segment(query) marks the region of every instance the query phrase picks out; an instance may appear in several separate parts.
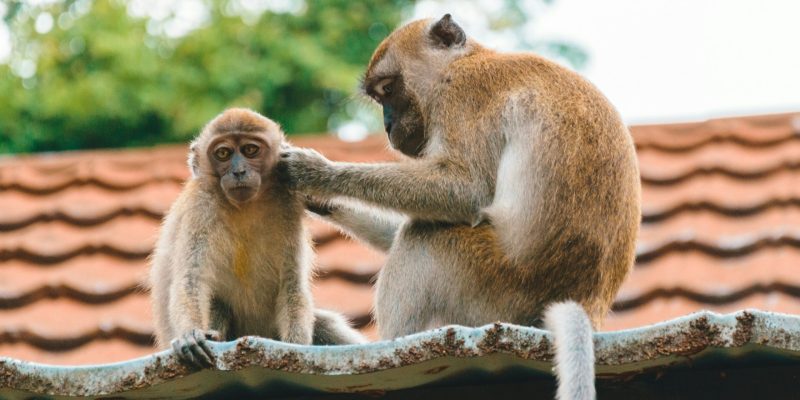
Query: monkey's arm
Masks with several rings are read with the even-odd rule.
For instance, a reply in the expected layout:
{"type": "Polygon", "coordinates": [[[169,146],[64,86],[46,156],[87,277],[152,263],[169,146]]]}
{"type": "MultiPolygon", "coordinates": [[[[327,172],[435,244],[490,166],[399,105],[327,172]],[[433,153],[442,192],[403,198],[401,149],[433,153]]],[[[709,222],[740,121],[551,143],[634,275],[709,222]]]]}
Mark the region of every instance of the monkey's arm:
{"type": "Polygon", "coordinates": [[[404,223],[406,218],[396,213],[386,212],[364,205],[360,207],[338,201],[321,201],[311,200],[306,202],[308,210],[339,227],[347,233],[377,249],[386,252],[390,249],[400,225],[404,223]]]}
{"type": "Polygon", "coordinates": [[[472,223],[479,214],[480,208],[491,203],[492,189],[489,183],[491,179],[480,180],[473,178],[478,174],[454,161],[413,160],[403,162],[370,164],[331,162],[315,151],[308,149],[292,148],[283,150],[278,168],[282,179],[300,191],[326,198],[341,196],[352,198],[401,212],[420,219],[465,223],[472,223]]]}
{"type": "Polygon", "coordinates": [[[280,340],[285,342],[308,345],[312,343],[314,318],[309,279],[309,273],[307,269],[310,264],[310,249],[302,248],[290,252],[284,263],[279,294],[277,298],[277,323],[280,340]]]}
{"type": "Polygon", "coordinates": [[[206,276],[210,271],[207,252],[208,246],[200,235],[192,240],[179,240],[176,246],[184,250],[177,253],[187,255],[182,259],[176,259],[175,263],[184,265],[175,265],[176,277],[170,288],[170,316],[176,336],[171,343],[173,349],[179,357],[196,366],[203,367],[209,367],[214,364],[213,353],[205,340],[213,340],[218,341],[223,339],[222,334],[214,329],[217,324],[223,326],[227,324],[226,317],[214,307],[211,289],[208,284],[210,277],[206,276]]]}

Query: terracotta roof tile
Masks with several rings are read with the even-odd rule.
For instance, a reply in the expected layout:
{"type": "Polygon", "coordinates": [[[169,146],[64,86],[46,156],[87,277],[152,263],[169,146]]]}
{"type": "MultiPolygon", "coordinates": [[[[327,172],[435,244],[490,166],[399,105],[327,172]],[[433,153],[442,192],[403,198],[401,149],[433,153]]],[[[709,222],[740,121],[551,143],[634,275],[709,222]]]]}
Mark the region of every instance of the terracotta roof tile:
{"type": "Polygon", "coordinates": [[[724,142],[711,146],[707,146],[684,152],[665,152],[650,148],[639,149],[638,153],[643,181],[648,185],[660,185],[676,183],[684,180],[716,174],[743,179],[747,178],[754,179],[786,170],[796,170],[800,165],[800,136],[795,136],[796,139],[777,145],[762,147],[752,147],[730,142],[724,142]]]}
{"type": "Polygon", "coordinates": [[[378,272],[385,259],[384,255],[368,247],[355,243],[352,239],[346,238],[340,238],[317,247],[317,269],[322,275],[331,274],[343,274],[354,276],[371,276],[378,272]]]}
{"type": "Polygon", "coordinates": [[[29,304],[44,298],[68,298],[89,303],[101,303],[121,298],[135,292],[141,285],[147,273],[147,265],[144,259],[128,260],[102,254],[79,255],[65,261],[51,265],[43,266],[34,262],[22,260],[10,260],[0,265],[0,310],[19,307],[29,304]]]}
{"type": "Polygon", "coordinates": [[[655,214],[678,208],[685,204],[697,205],[710,204],[716,207],[728,209],[745,209],[757,207],[775,200],[784,200],[800,198],[799,175],[791,170],[782,170],[763,178],[755,180],[746,180],[717,175],[708,176],[701,179],[694,179],[674,185],[664,186],[649,186],[643,189],[642,198],[644,208],[643,212],[647,214],[655,214]]]}
{"type": "Polygon", "coordinates": [[[795,113],[758,116],[724,118],[695,123],[686,123],[635,126],[631,130],[638,149],[652,148],[667,152],[672,151],[685,151],[705,146],[728,142],[752,146],[765,146],[781,144],[793,139],[800,130],[799,114],[795,113]]]}
{"type": "Polygon", "coordinates": [[[112,363],[140,357],[153,353],[154,349],[149,345],[138,345],[125,339],[113,338],[100,338],[87,343],[81,346],[66,350],[57,351],[39,348],[24,342],[10,342],[0,341],[0,355],[26,361],[58,365],[79,365],[112,363]]]}
{"type": "MultiPolygon", "coordinates": [[[[0,354],[50,363],[83,363],[115,361],[152,352],[150,310],[146,294],[136,288],[146,271],[146,260],[157,231],[160,218],[179,191],[181,182],[188,175],[184,144],[143,149],[75,152],[0,158],[0,210],[14,210],[0,213],[0,354]]],[[[639,263],[624,285],[604,329],[610,330],[656,322],[703,308],[725,312],[748,307],[800,314],[800,275],[793,272],[800,263],[800,193],[796,184],[800,162],[800,113],[715,120],[696,123],[632,127],[639,154],[643,183],[643,220],[638,246],[639,263]]],[[[378,337],[369,317],[375,291],[370,285],[386,256],[346,238],[328,224],[309,218],[308,227],[317,244],[318,275],[313,291],[317,305],[345,313],[373,339],[378,337]]],[[[388,150],[385,135],[376,135],[358,143],[346,143],[329,136],[291,138],[296,145],[316,148],[331,159],[354,162],[391,160],[397,157],[388,150]]]]}
{"type": "Polygon", "coordinates": [[[0,342],[20,341],[42,348],[54,350],[64,350],[77,347],[99,338],[110,337],[122,338],[140,345],[147,345],[151,343],[152,326],[149,295],[142,293],[136,293],[118,300],[99,304],[90,304],[69,299],[43,299],[25,307],[2,310],[0,314],[0,342]]]}
{"type": "Polygon", "coordinates": [[[58,220],[77,225],[92,225],[104,222],[122,214],[138,214],[158,221],[182,188],[180,183],[155,181],[126,191],[109,190],[95,185],[72,186],[48,196],[37,195],[14,190],[0,192],[0,209],[15,211],[0,215],[0,232],[25,227],[37,222],[58,220]]]}
{"type": "Polygon", "coordinates": [[[658,297],[685,297],[697,302],[711,305],[724,304],[742,299],[754,293],[783,292],[800,297],[800,275],[797,270],[800,265],[800,249],[788,247],[773,249],[768,249],[737,257],[721,259],[696,251],[690,251],[683,253],[671,253],[652,263],[636,268],[624,283],[614,307],[618,310],[635,308],[658,297]]]}
{"type": "Polygon", "coordinates": [[[133,215],[121,215],[111,220],[97,225],[82,227],[62,221],[51,221],[33,224],[11,232],[0,232],[0,260],[23,258],[45,263],[65,260],[76,255],[99,252],[118,256],[124,258],[138,258],[147,256],[151,252],[160,222],[152,218],[133,215]]]}
{"type": "Polygon", "coordinates": [[[373,286],[349,282],[343,279],[335,278],[318,280],[313,284],[312,291],[314,297],[315,305],[322,308],[340,312],[352,320],[357,321],[363,321],[364,318],[369,316],[372,309],[374,292],[373,286]]]}
{"type": "Polygon", "coordinates": [[[781,293],[758,293],[740,300],[720,305],[713,305],[697,302],[681,297],[663,297],[647,303],[633,310],[621,312],[612,312],[606,320],[601,331],[611,331],[643,326],[685,315],[700,310],[708,310],[716,312],[725,313],[746,309],[756,309],[774,311],[791,314],[800,314],[800,302],[797,297],[781,293]]]}

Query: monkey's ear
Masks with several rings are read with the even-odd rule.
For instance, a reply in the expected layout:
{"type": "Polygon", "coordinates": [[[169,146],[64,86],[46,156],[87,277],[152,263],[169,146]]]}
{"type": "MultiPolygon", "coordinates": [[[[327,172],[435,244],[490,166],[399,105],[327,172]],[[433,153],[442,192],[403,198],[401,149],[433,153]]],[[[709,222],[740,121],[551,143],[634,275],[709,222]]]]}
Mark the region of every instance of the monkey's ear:
{"type": "Polygon", "coordinates": [[[452,20],[451,14],[446,14],[432,26],[429,35],[435,42],[446,47],[459,47],[464,45],[466,41],[466,35],[462,28],[452,20]]]}
{"type": "Polygon", "coordinates": [[[190,169],[193,178],[198,178],[200,175],[200,170],[199,161],[197,153],[197,143],[193,142],[190,145],[190,149],[188,157],[188,165],[190,169]]]}

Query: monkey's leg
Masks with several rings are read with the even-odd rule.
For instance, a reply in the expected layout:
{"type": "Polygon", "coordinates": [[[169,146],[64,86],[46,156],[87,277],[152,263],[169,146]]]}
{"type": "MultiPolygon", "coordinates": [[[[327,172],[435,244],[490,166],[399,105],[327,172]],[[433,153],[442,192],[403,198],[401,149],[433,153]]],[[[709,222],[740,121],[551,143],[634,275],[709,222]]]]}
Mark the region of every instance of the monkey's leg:
{"type": "Polygon", "coordinates": [[[289,257],[283,266],[281,287],[277,300],[277,310],[276,310],[279,339],[285,342],[300,344],[312,344],[314,318],[308,271],[309,262],[304,251],[310,252],[310,249],[300,249],[293,252],[296,257],[289,257]]]}
{"type": "Polygon", "coordinates": [[[317,308],[314,312],[315,320],[314,324],[313,341],[313,345],[337,345],[365,343],[366,339],[356,330],[350,326],[343,316],[337,313],[317,308]]]}
{"type": "Polygon", "coordinates": [[[424,330],[431,326],[438,300],[432,296],[436,290],[435,286],[442,284],[440,270],[436,260],[432,259],[428,253],[429,249],[421,233],[416,232],[414,224],[400,232],[398,238],[378,276],[376,284],[376,296],[374,314],[381,339],[390,339],[424,330]]]}
{"type": "Polygon", "coordinates": [[[486,224],[474,229],[468,226],[416,221],[407,225],[400,233],[378,278],[375,314],[381,337],[386,339],[452,324],[478,326],[498,321],[527,325],[531,325],[540,318],[544,303],[542,297],[551,294],[548,288],[537,288],[533,269],[511,265],[504,255],[491,226],[486,224]]]}
{"type": "Polygon", "coordinates": [[[318,202],[308,207],[309,210],[337,226],[349,234],[379,250],[386,252],[390,249],[400,225],[405,222],[406,218],[398,214],[373,208],[365,204],[355,205],[339,201],[328,201],[326,202],[318,202]]]}
{"type": "Polygon", "coordinates": [[[232,340],[238,337],[234,331],[233,326],[233,312],[225,303],[216,298],[212,300],[212,305],[210,319],[210,332],[215,334],[215,336],[220,338],[216,340],[226,341],[224,340],[232,340]]]}

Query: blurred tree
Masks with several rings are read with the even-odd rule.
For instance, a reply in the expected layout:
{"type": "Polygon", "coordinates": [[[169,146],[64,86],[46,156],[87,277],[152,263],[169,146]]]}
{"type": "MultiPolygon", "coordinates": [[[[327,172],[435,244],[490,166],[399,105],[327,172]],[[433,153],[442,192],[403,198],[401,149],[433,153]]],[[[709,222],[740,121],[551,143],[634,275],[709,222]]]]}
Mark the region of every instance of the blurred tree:
{"type": "MultiPolygon", "coordinates": [[[[249,0],[183,0],[164,3],[156,0],[52,0],[43,2],[7,1],[4,19],[12,33],[12,52],[6,64],[0,66],[0,153],[144,145],[162,142],[184,141],[196,133],[204,123],[225,108],[233,105],[253,108],[278,121],[289,133],[326,131],[360,112],[349,104],[369,55],[381,40],[411,12],[413,0],[374,0],[360,3],[347,0],[254,2],[249,0]],[[201,17],[186,22],[186,14],[201,17]]],[[[509,24],[518,24],[526,20],[523,15],[509,24]]]]}

